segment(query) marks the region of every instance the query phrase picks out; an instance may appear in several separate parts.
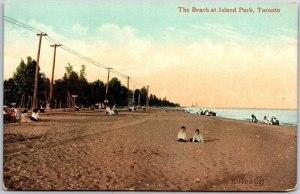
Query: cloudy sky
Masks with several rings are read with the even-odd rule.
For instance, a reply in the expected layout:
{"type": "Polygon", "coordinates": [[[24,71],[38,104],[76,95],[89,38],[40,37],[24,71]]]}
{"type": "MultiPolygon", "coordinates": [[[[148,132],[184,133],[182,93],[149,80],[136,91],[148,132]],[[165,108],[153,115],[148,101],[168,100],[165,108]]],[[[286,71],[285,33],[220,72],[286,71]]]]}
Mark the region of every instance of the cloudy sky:
{"type": "MultiPolygon", "coordinates": [[[[297,3],[262,3],[250,4],[244,3],[238,4],[228,3],[200,3],[195,1],[157,2],[150,2],[136,3],[129,1],[124,2],[92,1],[9,1],[5,2],[4,15],[13,18],[45,32],[57,41],[80,53],[133,78],[139,85],[131,83],[130,89],[139,88],[143,85],[150,85],[150,92],[186,106],[196,104],[201,107],[275,108],[297,108],[297,3]],[[253,8],[254,13],[180,13],[178,7],[216,8],[253,8]],[[281,9],[279,13],[259,13],[256,7],[281,9]]],[[[5,21],[4,26],[4,79],[11,77],[21,58],[25,59],[28,55],[36,59],[38,44],[38,38],[35,33],[5,21]]],[[[107,70],[92,65],[63,50],[58,48],[56,62],[55,79],[59,79],[64,75],[66,63],[71,63],[78,72],[82,63],[86,65],[87,77],[90,82],[98,79],[106,81],[107,70]]],[[[41,70],[50,78],[53,58],[53,49],[47,40],[43,38],[40,61],[41,70]]],[[[125,78],[118,78],[125,84],[125,78]]]]}

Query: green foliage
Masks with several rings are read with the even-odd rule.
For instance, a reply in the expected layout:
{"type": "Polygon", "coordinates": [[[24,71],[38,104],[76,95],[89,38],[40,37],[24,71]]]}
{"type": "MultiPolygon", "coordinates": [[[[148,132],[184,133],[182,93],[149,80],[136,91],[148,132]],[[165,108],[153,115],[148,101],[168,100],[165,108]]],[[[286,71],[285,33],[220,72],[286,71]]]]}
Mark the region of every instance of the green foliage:
{"type": "Polygon", "coordinates": [[[25,93],[27,95],[33,95],[34,85],[35,73],[36,67],[36,63],[31,57],[27,57],[27,65],[22,58],[19,65],[13,75],[13,80],[14,78],[15,83],[19,89],[21,93],[25,93]]]}
{"type": "Polygon", "coordinates": [[[108,102],[109,106],[118,105],[122,105],[123,103],[121,101],[122,98],[121,97],[122,87],[121,82],[115,77],[111,79],[108,84],[108,102]]]}
{"type": "Polygon", "coordinates": [[[9,104],[14,102],[18,102],[20,94],[19,95],[19,90],[13,78],[9,78],[9,79],[4,81],[4,104],[9,104]]]}
{"type": "Polygon", "coordinates": [[[162,107],[178,107],[181,105],[179,104],[173,103],[168,101],[165,96],[163,99],[159,98],[158,99],[155,95],[151,94],[150,93],[149,100],[149,106],[162,107]]]}
{"type": "Polygon", "coordinates": [[[86,76],[86,71],[85,73],[86,66],[84,65],[80,66],[82,67],[80,71],[80,73],[79,78],[83,80],[87,78],[85,78],[86,76]]]}
{"type": "MultiPolygon", "coordinates": [[[[75,72],[72,65],[69,62],[65,68],[66,72],[62,78],[54,81],[53,90],[53,95],[52,108],[56,103],[57,107],[66,107],[70,106],[71,95],[77,95],[76,104],[83,106],[89,106],[94,105],[97,103],[104,103],[105,95],[105,89],[106,85],[101,81],[99,80],[89,83],[86,78],[86,66],[82,65],[79,73],[75,72]]],[[[30,108],[33,94],[36,63],[31,57],[27,57],[27,63],[22,59],[19,65],[14,73],[12,78],[4,81],[4,104],[8,104],[15,102],[19,105],[21,104],[30,108]]],[[[127,98],[128,92],[132,99],[133,92],[122,85],[120,80],[114,77],[108,82],[108,105],[111,106],[115,105],[119,107],[127,107],[127,98]]],[[[49,91],[50,81],[44,74],[39,72],[38,87],[38,100],[39,105],[46,106],[46,104],[49,99],[49,91]]],[[[135,105],[139,105],[143,106],[146,105],[146,99],[147,91],[145,87],[140,89],[136,89],[134,93],[135,105]]],[[[180,106],[177,104],[167,101],[166,98],[162,99],[158,99],[155,95],[150,94],[149,101],[149,106],[180,106]]]]}
{"type": "MultiPolygon", "coordinates": [[[[6,91],[5,89],[4,94],[5,104],[9,104],[15,102],[20,105],[22,99],[23,101],[23,105],[27,105],[28,109],[31,104],[27,101],[31,100],[29,98],[33,96],[34,89],[34,85],[36,66],[36,61],[31,58],[32,57],[27,57],[27,61],[26,65],[24,61],[22,58],[19,65],[16,69],[16,70],[13,74],[13,78],[9,78],[11,79],[5,81],[5,85],[6,91]]],[[[45,103],[46,99],[46,97],[45,92],[49,91],[49,81],[44,74],[39,72],[38,75],[38,98],[40,99],[39,103],[45,103]]]]}
{"type": "Polygon", "coordinates": [[[73,71],[73,65],[72,67],[70,63],[68,63],[69,64],[65,67],[66,71],[66,74],[65,72],[64,77],[69,77],[70,75],[73,71]]]}
{"type": "Polygon", "coordinates": [[[88,94],[90,103],[91,104],[93,105],[97,103],[104,102],[105,94],[105,86],[103,82],[99,80],[97,80],[89,84],[89,90],[88,94]]]}
{"type": "Polygon", "coordinates": [[[136,89],[134,92],[134,101],[135,105],[145,106],[146,105],[146,101],[147,89],[144,87],[140,89],[136,89]]]}

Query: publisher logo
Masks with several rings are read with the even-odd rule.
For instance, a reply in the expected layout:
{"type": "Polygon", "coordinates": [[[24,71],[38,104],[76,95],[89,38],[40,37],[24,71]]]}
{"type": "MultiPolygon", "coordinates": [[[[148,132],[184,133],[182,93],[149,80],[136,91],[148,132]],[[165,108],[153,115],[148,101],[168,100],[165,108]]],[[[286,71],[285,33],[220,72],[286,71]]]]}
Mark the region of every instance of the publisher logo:
{"type": "Polygon", "coordinates": [[[258,176],[258,177],[247,179],[238,179],[232,180],[232,184],[243,184],[248,185],[263,186],[264,184],[264,179],[262,177],[258,176]]]}
{"type": "Polygon", "coordinates": [[[264,185],[264,179],[263,178],[259,176],[260,177],[256,177],[254,180],[255,185],[260,186],[264,185]]]}

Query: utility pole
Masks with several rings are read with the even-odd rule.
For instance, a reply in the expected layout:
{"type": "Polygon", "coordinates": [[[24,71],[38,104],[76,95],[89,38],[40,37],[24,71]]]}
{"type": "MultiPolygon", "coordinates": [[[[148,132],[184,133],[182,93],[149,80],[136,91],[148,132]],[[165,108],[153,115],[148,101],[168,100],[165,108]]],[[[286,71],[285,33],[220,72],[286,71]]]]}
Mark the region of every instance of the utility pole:
{"type": "Polygon", "coordinates": [[[105,108],[106,110],[106,106],[108,103],[107,95],[108,93],[108,86],[109,80],[110,70],[113,69],[109,67],[105,69],[109,70],[108,71],[107,81],[105,94],[105,98],[104,102],[105,108]]]}
{"type": "Polygon", "coordinates": [[[37,106],[37,101],[38,85],[38,81],[39,67],[39,63],[40,53],[41,45],[42,37],[44,36],[48,36],[46,35],[48,34],[40,32],[42,33],[37,34],[38,37],[39,35],[39,44],[37,56],[36,67],[35,78],[34,87],[34,91],[33,102],[32,109],[36,108],[37,106]]]}
{"type": "Polygon", "coordinates": [[[146,110],[147,110],[149,106],[148,99],[149,90],[149,86],[147,84],[147,88],[146,99],[146,110]]]}
{"type": "Polygon", "coordinates": [[[59,44],[53,44],[55,45],[51,45],[49,46],[54,47],[54,54],[53,61],[52,74],[50,86],[49,102],[50,111],[52,111],[52,106],[51,106],[53,94],[53,89],[54,73],[55,66],[56,52],[56,48],[63,45],[59,44]]]}
{"type": "Polygon", "coordinates": [[[130,77],[128,75],[127,80],[127,88],[128,90],[127,97],[128,109],[130,106],[130,99],[129,92],[130,94],[129,85],[129,81],[130,77]]]}

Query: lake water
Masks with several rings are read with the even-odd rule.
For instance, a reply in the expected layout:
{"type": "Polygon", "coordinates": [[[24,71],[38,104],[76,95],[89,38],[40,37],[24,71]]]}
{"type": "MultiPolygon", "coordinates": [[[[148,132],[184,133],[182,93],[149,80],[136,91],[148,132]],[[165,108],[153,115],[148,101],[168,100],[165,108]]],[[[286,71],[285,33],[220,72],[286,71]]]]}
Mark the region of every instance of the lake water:
{"type": "MultiPolygon", "coordinates": [[[[217,116],[223,117],[226,118],[242,120],[251,120],[251,114],[254,114],[257,118],[258,120],[262,120],[265,115],[269,119],[273,116],[275,116],[280,122],[280,124],[287,125],[297,125],[297,110],[292,110],[262,109],[209,109],[208,110],[212,111],[216,112],[217,116]]],[[[197,114],[198,111],[203,110],[203,111],[207,110],[206,108],[191,107],[187,107],[183,109],[193,114],[197,114]]]]}

